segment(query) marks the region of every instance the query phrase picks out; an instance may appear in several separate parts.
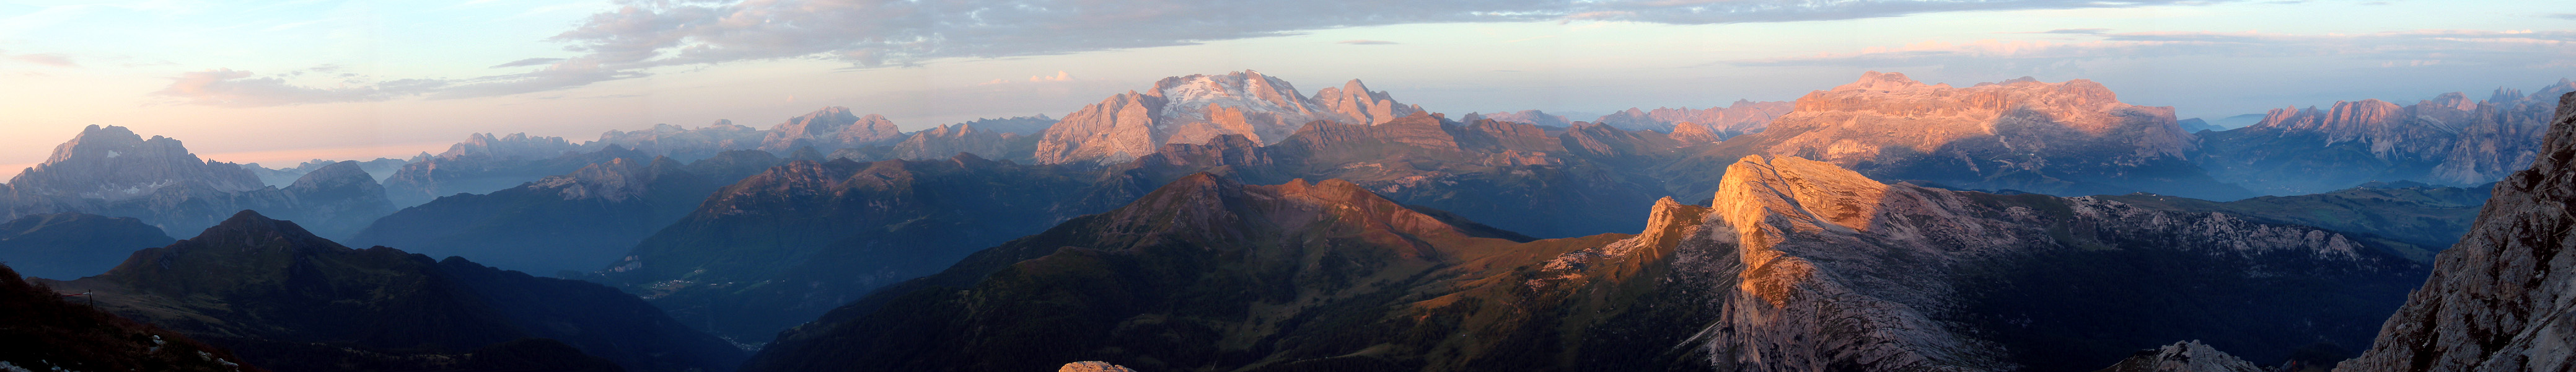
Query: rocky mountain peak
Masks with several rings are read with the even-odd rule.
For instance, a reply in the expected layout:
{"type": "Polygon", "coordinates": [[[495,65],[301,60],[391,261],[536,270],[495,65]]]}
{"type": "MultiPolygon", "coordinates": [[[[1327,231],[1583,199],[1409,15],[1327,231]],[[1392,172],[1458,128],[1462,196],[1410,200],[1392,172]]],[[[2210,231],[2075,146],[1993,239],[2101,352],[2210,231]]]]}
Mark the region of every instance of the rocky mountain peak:
{"type": "Polygon", "coordinates": [[[91,125],[71,140],[58,146],[46,162],[25,170],[8,183],[20,193],[118,200],[147,195],[163,187],[178,185],[190,185],[223,192],[254,190],[264,186],[253,173],[235,164],[201,160],[185,148],[179,140],[160,136],[145,139],[124,127],[91,125]]]}
{"type": "Polygon", "coordinates": [[[815,146],[830,149],[857,147],[898,138],[903,134],[897,125],[890,120],[878,114],[857,115],[846,107],[832,106],[790,119],[773,127],[762,142],[762,149],[773,151],[784,151],[803,146],[815,146]]]}
{"type": "Polygon", "coordinates": [[[1407,105],[1396,102],[1386,91],[1370,91],[1359,79],[1353,79],[1339,88],[1326,88],[1318,91],[1313,97],[1322,107],[1356,124],[1377,124],[1423,111],[1417,106],[1407,105]]]}

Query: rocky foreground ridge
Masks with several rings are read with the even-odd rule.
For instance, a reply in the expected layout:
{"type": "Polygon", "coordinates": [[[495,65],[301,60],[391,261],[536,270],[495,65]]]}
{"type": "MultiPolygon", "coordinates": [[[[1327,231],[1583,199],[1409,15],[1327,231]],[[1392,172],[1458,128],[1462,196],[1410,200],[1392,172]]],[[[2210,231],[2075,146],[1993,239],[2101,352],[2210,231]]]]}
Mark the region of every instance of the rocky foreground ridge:
{"type": "Polygon", "coordinates": [[[2499,180],[2475,227],[2459,244],[2439,254],[2432,275],[2384,325],[2377,341],[2363,356],[2339,365],[2337,371],[2561,371],[2576,368],[2576,253],[2570,230],[2576,226],[2576,212],[2571,212],[2570,201],[2576,201],[2576,92],[2561,96],[2548,132],[2531,167],[2499,180]]]}

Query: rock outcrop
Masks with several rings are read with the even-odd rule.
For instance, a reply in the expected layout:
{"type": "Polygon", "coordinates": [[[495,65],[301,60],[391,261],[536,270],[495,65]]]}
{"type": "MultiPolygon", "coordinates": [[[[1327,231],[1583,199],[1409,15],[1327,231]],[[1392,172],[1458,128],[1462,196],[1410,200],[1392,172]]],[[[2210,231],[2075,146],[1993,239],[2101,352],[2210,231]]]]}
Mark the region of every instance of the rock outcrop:
{"type": "Polygon", "coordinates": [[[2515,90],[2500,89],[2487,100],[2472,100],[2457,91],[2407,105],[2375,100],[2337,102],[2329,108],[2285,108],[2272,110],[2257,124],[2243,128],[2202,134],[2200,163],[2222,181],[2239,183],[2275,195],[2322,192],[2369,181],[2413,180],[2463,186],[2493,182],[2530,164],[2556,104],[2551,97],[2576,90],[2576,82],[2563,81],[2526,96],[2515,90]]]}
{"type": "Polygon", "coordinates": [[[2576,249],[2569,232],[2576,220],[2569,203],[2576,200],[2576,93],[2563,94],[2530,168],[2500,179],[2472,231],[2455,246],[2438,255],[2431,278],[2409,296],[2406,305],[2386,321],[2374,346],[2356,359],[2339,364],[2337,371],[2558,371],[2576,368],[2576,313],[2576,249]]]}
{"type": "Polygon", "coordinates": [[[1161,79],[1148,91],[1122,93],[1067,115],[1043,134],[1036,147],[1036,161],[1050,164],[1080,162],[1119,164],[1152,152],[1165,143],[1203,143],[1225,135],[1239,135],[1259,144],[1274,143],[1315,120],[1364,125],[1377,124],[1423,111],[1418,107],[1397,103],[1384,92],[1370,92],[1356,79],[1339,88],[1323,89],[1310,99],[1285,81],[1249,70],[1221,75],[1193,75],[1161,79]]]}
{"type": "Polygon", "coordinates": [[[2194,340],[2181,342],[2153,349],[2144,350],[2110,367],[2095,372],[2264,372],[2262,368],[2194,340]]]}

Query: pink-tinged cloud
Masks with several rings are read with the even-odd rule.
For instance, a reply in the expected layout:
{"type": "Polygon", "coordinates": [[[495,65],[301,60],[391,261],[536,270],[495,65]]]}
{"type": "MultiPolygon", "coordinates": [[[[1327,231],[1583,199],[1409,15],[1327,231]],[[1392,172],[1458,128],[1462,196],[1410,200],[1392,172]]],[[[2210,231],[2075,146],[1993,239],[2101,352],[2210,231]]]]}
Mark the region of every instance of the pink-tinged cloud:
{"type": "MultiPolygon", "coordinates": [[[[624,1],[617,10],[595,14],[552,39],[598,63],[599,76],[642,76],[628,72],[658,66],[711,64],[738,61],[815,58],[847,62],[856,67],[905,66],[941,58],[983,58],[1050,55],[1103,50],[1188,45],[1209,41],[1298,34],[1306,30],[1421,23],[1506,22],[1588,20],[1691,24],[1799,21],[1885,17],[1934,12],[2028,9],[2106,8],[2209,3],[2196,0],[1996,0],[1974,1],[1936,0],[1567,0],[1419,1],[1327,0],[1273,2],[1154,0],[1120,1],[1074,0],[959,0],[955,1],[835,0],[643,1],[624,1]]],[[[505,67],[541,63],[531,59],[501,64],[505,67]]]]}
{"type": "Polygon", "coordinates": [[[11,59],[23,62],[56,67],[79,67],[68,56],[59,54],[28,54],[26,55],[19,55],[7,56],[11,59]]]}
{"type": "Polygon", "coordinates": [[[2576,60],[2576,31],[2416,30],[2365,34],[2289,34],[2250,32],[2228,33],[2204,32],[2147,32],[2102,34],[2099,41],[2063,42],[1988,39],[1963,43],[1930,41],[1893,47],[1870,47],[1854,53],[1827,53],[1805,56],[1727,61],[1721,63],[1742,66],[1831,66],[1852,67],[1969,66],[2009,66],[2013,60],[2038,60],[2059,61],[2197,56],[2246,57],[2328,57],[2390,62],[2385,66],[2422,66],[2433,60],[2443,64],[2466,64],[2508,67],[2533,67],[2568,64],[2576,60]]]}
{"type": "Polygon", "coordinates": [[[151,94],[179,99],[180,103],[228,107],[259,107],[352,102],[372,102],[419,94],[435,90],[449,83],[440,80],[408,79],[365,85],[345,85],[330,87],[312,87],[295,85],[277,77],[257,77],[252,72],[227,69],[209,70],[183,73],[174,79],[172,84],[151,94]]]}

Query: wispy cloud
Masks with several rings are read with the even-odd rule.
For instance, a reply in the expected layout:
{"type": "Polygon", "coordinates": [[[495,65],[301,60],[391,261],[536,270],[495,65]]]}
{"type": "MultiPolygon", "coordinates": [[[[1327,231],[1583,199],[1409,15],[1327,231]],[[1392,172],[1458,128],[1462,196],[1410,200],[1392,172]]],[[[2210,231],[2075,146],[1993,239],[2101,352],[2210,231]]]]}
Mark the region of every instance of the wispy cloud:
{"type": "Polygon", "coordinates": [[[562,58],[527,58],[492,66],[489,68],[502,68],[521,67],[545,65],[565,60],[562,58]]]}
{"type": "Polygon", "coordinates": [[[1806,56],[1727,61],[1722,64],[1745,66],[1836,66],[1877,68],[1919,66],[1996,66],[2031,65],[2039,62],[2062,63],[2068,61],[2187,56],[2262,57],[2324,57],[2376,61],[2385,66],[2420,66],[2442,64],[2464,64],[2506,67],[2529,67],[2576,64],[2576,31],[2417,30],[2366,34],[2314,34],[2179,32],[2102,33],[2100,41],[2072,42],[1985,40],[1962,43],[1931,41],[1894,47],[1874,47],[1853,53],[1828,53],[1806,56]]]}
{"type": "Polygon", "coordinates": [[[1345,40],[1336,42],[1337,44],[1358,45],[1392,45],[1399,44],[1401,43],[1391,41],[1371,40],[1345,40]]]}
{"type": "MultiPolygon", "coordinates": [[[[590,79],[559,79],[539,87],[640,75],[647,68],[777,59],[822,59],[849,63],[854,67],[907,66],[944,58],[991,58],[1063,54],[1102,50],[1187,45],[1210,41],[1299,34],[1306,30],[1421,23],[1568,21],[1574,20],[1698,24],[1852,19],[1953,11],[2094,8],[2210,3],[2197,0],[2001,0],[1979,1],[1923,0],[1738,0],[1716,1],[1668,0],[1510,0],[1471,2],[1389,2],[1373,0],[1328,0],[1281,2],[1196,1],[978,0],[924,2],[904,0],[802,0],[668,1],[624,0],[617,9],[593,14],[576,27],[552,37],[594,65],[590,79]]],[[[1387,42],[1354,39],[1353,45],[1382,45],[1387,42]]],[[[520,78],[539,79],[552,74],[533,74],[520,78]]],[[[509,94],[509,90],[494,90],[478,94],[509,94]]],[[[541,63],[524,60],[501,66],[541,63]]]]}
{"type": "MultiPolygon", "coordinates": [[[[1053,75],[1034,75],[1025,79],[1025,82],[1030,83],[1068,82],[1074,79],[1068,72],[1059,70],[1053,75]]],[[[1008,79],[994,79],[977,85],[994,85],[1015,83],[1016,81],[1008,79]]]]}
{"type": "Polygon", "coordinates": [[[2021,32],[2008,32],[2015,34],[2064,34],[2087,35],[2098,35],[2106,33],[2111,29],[2103,28],[2084,28],[2080,29],[2056,29],[2045,31],[2021,32]]]}
{"type": "Polygon", "coordinates": [[[369,84],[346,84],[330,87],[316,87],[295,85],[276,77],[258,77],[253,72],[227,69],[215,69],[184,73],[174,79],[171,85],[152,94],[179,99],[181,103],[229,107],[258,107],[347,102],[371,102],[424,93],[446,86],[449,82],[438,80],[408,79],[369,84]]]}
{"type": "Polygon", "coordinates": [[[61,54],[47,53],[41,53],[39,54],[22,54],[18,55],[0,54],[1,57],[22,62],[55,67],[80,67],[69,56],[61,54]]]}

